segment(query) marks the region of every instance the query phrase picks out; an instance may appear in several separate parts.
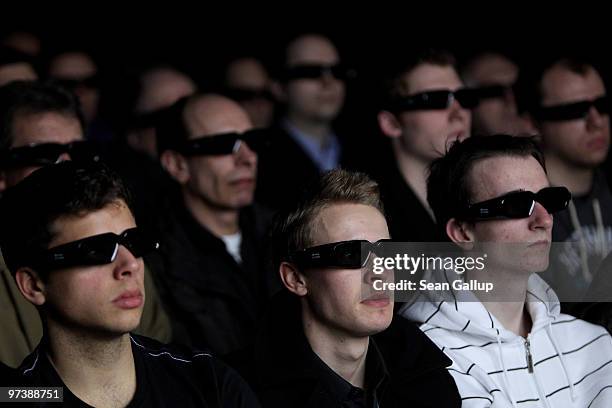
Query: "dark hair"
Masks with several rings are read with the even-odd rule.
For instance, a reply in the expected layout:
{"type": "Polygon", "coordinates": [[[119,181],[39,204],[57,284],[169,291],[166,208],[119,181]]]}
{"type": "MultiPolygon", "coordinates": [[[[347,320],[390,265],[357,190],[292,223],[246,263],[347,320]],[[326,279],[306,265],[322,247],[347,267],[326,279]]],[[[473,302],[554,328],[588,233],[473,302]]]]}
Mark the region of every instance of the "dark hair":
{"type": "Polygon", "coordinates": [[[380,93],[381,105],[385,107],[388,103],[396,98],[407,95],[409,91],[407,89],[403,77],[408,74],[421,65],[425,64],[429,64],[437,66],[445,67],[449,66],[455,68],[456,64],[456,60],[452,54],[445,50],[427,48],[412,54],[407,58],[389,69],[387,73],[385,74],[380,93]]]}
{"type": "Polygon", "coordinates": [[[295,208],[278,218],[272,232],[272,238],[274,254],[274,267],[277,269],[281,262],[286,259],[289,254],[295,251],[307,248],[312,245],[313,222],[323,209],[334,204],[361,204],[371,206],[377,209],[384,215],[384,210],[380,197],[378,184],[363,173],[337,169],[326,172],[307,187],[295,208]]]}
{"type": "Polygon", "coordinates": [[[83,134],[85,133],[85,123],[78,99],[69,91],[53,82],[23,81],[14,81],[0,88],[0,149],[10,148],[13,142],[13,127],[15,120],[18,116],[51,112],[74,117],[79,121],[83,134]]]}
{"type": "Polygon", "coordinates": [[[515,89],[517,100],[517,104],[519,111],[533,113],[540,107],[543,96],[542,82],[543,78],[548,71],[554,67],[560,67],[582,76],[586,75],[591,68],[598,72],[595,64],[581,58],[575,57],[564,57],[562,58],[549,59],[538,63],[529,64],[526,68],[521,70],[515,89]]]}
{"type": "Polygon", "coordinates": [[[459,215],[459,211],[469,205],[471,196],[473,192],[470,177],[470,172],[476,162],[489,158],[513,156],[522,157],[534,157],[542,166],[545,172],[545,164],[543,155],[533,137],[523,137],[504,135],[493,135],[491,136],[472,136],[461,142],[455,142],[445,155],[433,161],[430,166],[430,172],[427,182],[427,199],[430,207],[433,211],[439,227],[444,229],[448,220],[459,215]]]}
{"type": "Polygon", "coordinates": [[[31,253],[46,249],[54,234],[50,227],[58,218],[66,216],[82,216],[101,209],[122,199],[131,210],[131,196],[119,176],[104,165],[97,163],[84,164],[71,161],[66,161],[53,165],[45,166],[33,173],[15,186],[5,191],[0,204],[0,247],[9,270],[14,274],[19,267],[31,266],[31,253]]]}

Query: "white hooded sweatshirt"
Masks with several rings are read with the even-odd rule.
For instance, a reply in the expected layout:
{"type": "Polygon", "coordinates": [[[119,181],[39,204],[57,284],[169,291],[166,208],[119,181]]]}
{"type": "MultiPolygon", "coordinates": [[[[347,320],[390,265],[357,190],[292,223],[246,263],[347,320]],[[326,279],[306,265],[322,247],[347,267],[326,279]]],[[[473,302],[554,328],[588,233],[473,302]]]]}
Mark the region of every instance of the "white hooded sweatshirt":
{"type": "Polygon", "coordinates": [[[534,325],[526,339],[508,330],[469,292],[475,301],[437,301],[434,293],[423,293],[417,301],[403,307],[399,313],[407,319],[421,323],[421,328],[454,362],[448,369],[455,380],[462,398],[463,407],[558,408],[612,408],[612,339],[605,329],[565,314],[560,314],[560,303],[554,291],[535,273],[528,281],[527,308],[534,325]]]}

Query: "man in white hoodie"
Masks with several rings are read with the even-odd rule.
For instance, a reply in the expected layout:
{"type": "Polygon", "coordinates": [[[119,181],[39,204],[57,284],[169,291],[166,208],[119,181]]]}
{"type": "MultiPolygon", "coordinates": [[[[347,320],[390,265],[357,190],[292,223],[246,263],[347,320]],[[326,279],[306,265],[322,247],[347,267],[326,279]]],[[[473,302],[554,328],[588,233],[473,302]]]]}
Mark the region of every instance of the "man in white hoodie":
{"type": "Polygon", "coordinates": [[[446,155],[433,163],[428,181],[428,201],[439,223],[450,239],[465,251],[484,243],[493,243],[484,271],[466,273],[464,280],[476,279],[493,283],[497,290],[492,294],[474,293],[473,301],[435,301],[432,293],[422,293],[422,297],[399,311],[404,317],[421,323],[421,329],[455,362],[449,369],[457,384],[465,407],[608,407],[612,405],[612,339],[605,329],[561,313],[556,293],[535,273],[547,269],[553,219],[551,214],[566,208],[571,196],[565,187],[551,188],[545,170],[542,155],[532,139],[499,135],[487,137],[474,137],[454,144],[446,155]],[[511,247],[515,256],[507,257],[497,255],[511,247]]]}

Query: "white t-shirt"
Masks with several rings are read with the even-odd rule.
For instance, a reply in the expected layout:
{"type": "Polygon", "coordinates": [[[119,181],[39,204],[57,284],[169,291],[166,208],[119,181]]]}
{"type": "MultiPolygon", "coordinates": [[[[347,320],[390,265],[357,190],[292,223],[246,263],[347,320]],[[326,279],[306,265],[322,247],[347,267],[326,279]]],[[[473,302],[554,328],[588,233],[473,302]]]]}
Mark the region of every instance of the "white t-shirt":
{"type": "Polygon", "coordinates": [[[242,262],[240,250],[242,237],[241,232],[239,232],[234,234],[221,236],[221,238],[224,242],[227,250],[229,254],[233,257],[235,261],[239,264],[242,262]]]}

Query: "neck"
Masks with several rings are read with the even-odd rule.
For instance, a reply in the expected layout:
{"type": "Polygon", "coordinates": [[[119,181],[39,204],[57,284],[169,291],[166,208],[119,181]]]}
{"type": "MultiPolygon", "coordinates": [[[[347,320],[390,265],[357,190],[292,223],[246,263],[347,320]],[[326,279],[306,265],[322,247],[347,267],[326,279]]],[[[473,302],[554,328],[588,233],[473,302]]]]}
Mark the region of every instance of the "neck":
{"type": "Polygon", "coordinates": [[[239,232],[239,210],[216,208],[210,205],[200,198],[193,195],[183,189],[183,196],[184,202],[187,208],[198,223],[206,228],[218,237],[234,234],[239,232]]]}
{"type": "Polygon", "coordinates": [[[312,349],[319,357],[323,362],[344,379],[355,387],[364,388],[365,378],[365,365],[369,342],[369,337],[352,337],[346,334],[323,325],[312,318],[312,314],[304,306],[302,315],[304,331],[307,339],[312,349]]]}
{"type": "Polygon", "coordinates": [[[289,113],[287,119],[290,124],[301,132],[307,135],[321,144],[325,143],[329,138],[332,133],[331,123],[329,122],[307,120],[293,114],[289,113]]]}
{"type": "Polygon", "coordinates": [[[565,186],[569,189],[572,194],[577,195],[585,195],[591,190],[594,174],[594,169],[577,166],[562,160],[557,155],[546,155],[546,165],[549,179],[552,185],[565,186]]]}
{"type": "Polygon", "coordinates": [[[398,146],[394,146],[394,153],[399,170],[403,178],[410,187],[422,205],[428,212],[433,220],[434,216],[427,202],[427,181],[428,167],[429,163],[424,161],[418,157],[401,152],[398,146]]]}
{"type": "Polygon", "coordinates": [[[486,309],[502,323],[503,327],[519,336],[526,337],[531,329],[531,319],[525,304],[528,281],[531,274],[518,274],[515,272],[496,270],[486,268],[481,271],[471,271],[465,275],[466,281],[473,279],[483,282],[489,282],[493,283],[493,290],[488,293],[478,292],[476,295],[483,304],[486,309]],[[500,302],[500,299],[505,300],[500,302]]]}
{"type": "Polygon", "coordinates": [[[102,337],[98,335],[71,330],[50,324],[49,329],[49,359],[64,383],[78,398],[92,406],[101,406],[122,407],[127,405],[133,397],[136,390],[136,373],[129,334],[102,337]]]}

